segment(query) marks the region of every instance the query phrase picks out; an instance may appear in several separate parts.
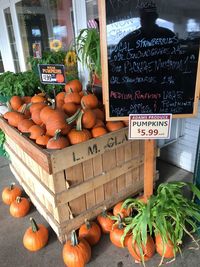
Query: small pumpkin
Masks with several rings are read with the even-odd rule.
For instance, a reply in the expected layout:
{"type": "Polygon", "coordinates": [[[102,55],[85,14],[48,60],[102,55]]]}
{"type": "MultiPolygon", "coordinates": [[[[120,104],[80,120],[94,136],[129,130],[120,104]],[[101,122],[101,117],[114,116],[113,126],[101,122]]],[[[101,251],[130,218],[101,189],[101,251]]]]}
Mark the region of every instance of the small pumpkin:
{"type": "Polygon", "coordinates": [[[25,233],[23,237],[23,244],[26,249],[33,252],[36,251],[40,250],[42,248],[47,244],[48,240],[48,229],[42,224],[37,224],[33,218],[30,218],[31,226],[25,232],[25,233]]]}
{"type": "Polygon", "coordinates": [[[12,96],[10,100],[10,104],[13,110],[17,111],[20,107],[21,106],[22,106],[24,102],[23,101],[20,96],[12,96]]]}
{"type": "Polygon", "coordinates": [[[81,227],[79,229],[79,237],[82,238],[83,238],[92,246],[98,243],[101,237],[101,230],[98,224],[94,222],[90,222],[87,220],[85,220],[85,224],[81,225],[81,227]]]}
{"type": "Polygon", "coordinates": [[[77,104],[77,105],[81,103],[81,97],[78,92],[74,92],[70,91],[71,92],[67,93],[64,99],[64,103],[72,103],[77,104]]]}
{"type": "Polygon", "coordinates": [[[161,235],[160,234],[156,234],[155,236],[156,250],[159,255],[165,258],[171,259],[169,258],[174,258],[175,256],[174,246],[172,242],[168,237],[165,243],[164,240],[163,240],[161,235]]]}
{"type": "Polygon", "coordinates": [[[30,119],[25,119],[21,121],[20,121],[18,125],[18,130],[23,133],[27,133],[28,132],[30,127],[34,125],[35,125],[33,121],[30,119]]]}
{"type": "Polygon", "coordinates": [[[13,217],[20,218],[18,217],[23,217],[28,214],[28,213],[30,209],[30,202],[27,198],[21,197],[17,197],[16,200],[13,201],[10,206],[10,213],[13,217]]]}
{"type": "Polygon", "coordinates": [[[30,132],[29,138],[35,140],[39,137],[38,136],[44,135],[45,133],[44,127],[43,129],[42,127],[38,125],[34,125],[30,127],[28,131],[29,134],[30,132]]]}
{"type": "Polygon", "coordinates": [[[133,235],[131,235],[128,240],[127,247],[129,252],[135,260],[140,262],[144,260],[145,261],[147,261],[151,259],[155,253],[155,244],[152,237],[149,235],[148,234],[146,244],[142,244],[143,257],[141,254],[138,244],[137,245],[136,240],[133,244],[132,236],[133,235]]]}
{"type": "Polygon", "coordinates": [[[14,111],[12,112],[10,112],[8,119],[9,126],[10,125],[16,128],[17,128],[19,123],[26,118],[25,117],[23,114],[22,114],[18,112],[14,111]]]}
{"type": "Polygon", "coordinates": [[[29,106],[30,113],[32,113],[36,110],[40,110],[44,108],[44,107],[48,105],[42,102],[39,103],[31,103],[29,106]]]}
{"type": "Polygon", "coordinates": [[[35,95],[31,98],[31,103],[44,103],[46,100],[46,98],[42,95],[37,94],[35,95]]]}
{"type": "Polygon", "coordinates": [[[84,95],[81,99],[81,104],[84,109],[94,109],[98,107],[98,98],[93,94],[88,94],[84,95]]]}
{"type": "Polygon", "coordinates": [[[45,135],[38,136],[36,139],[36,144],[37,144],[43,147],[46,147],[48,142],[51,137],[47,135],[43,134],[45,135]]]}
{"type": "Polygon", "coordinates": [[[6,205],[10,205],[17,197],[22,195],[22,191],[20,187],[16,186],[15,183],[13,183],[8,187],[4,188],[2,192],[2,200],[6,205]]]}
{"type": "Polygon", "coordinates": [[[116,131],[121,129],[125,127],[122,121],[110,121],[106,123],[106,127],[110,133],[111,132],[116,131]]]}
{"type": "Polygon", "coordinates": [[[65,264],[69,267],[85,267],[85,266],[89,261],[91,258],[91,248],[87,241],[85,239],[81,238],[78,239],[75,231],[73,230],[71,234],[71,240],[68,240],[64,246],[62,252],[63,260],[65,264]]]}
{"type": "Polygon", "coordinates": [[[77,105],[74,103],[68,102],[70,103],[64,103],[62,106],[62,110],[69,116],[73,116],[71,115],[75,114],[78,109],[78,105],[77,105]]]}
{"type": "Polygon", "coordinates": [[[96,120],[96,116],[91,109],[89,109],[82,111],[83,113],[82,120],[82,124],[83,128],[89,129],[93,128],[94,124],[95,126],[96,120]]]}
{"type": "Polygon", "coordinates": [[[112,243],[116,246],[120,248],[127,247],[128,242],[130,235],[126,235],[122,243],[122,237],[124,234],[124,230],[125,230],[123,222],[123,218],[118,214],[118,216],[117,223],[114,224],[110,232],[110,239],[112,243]]]}
{"type": "Polygon", "coordinates": [[[73,79],[75,80],[72,80],[67,83],[66,82],[65,88],[65,92],[69,93],[70,91],[75,92],[81,92],[82,88],[82,83],[77,79],[73,79]]]}
{"type": "Polygon", "coordinates": [[[102,213],[97,216],[97,220],[100,226],[101,226],[102,232],[106,234],[107,234],[108,232],[109,234],[112,229],[114,223],[115,222],[108,217],[113,215],[111,214],[113,213],[107,212],[105,209],[102,213]]]}
{"type": "Polygon", "coordinates": [[[69,146],[69,141],[67,137],[61,136],[61,130],[59,129],[57,129],[55,133],[54,137],[50,138],[48,142],[46,147],[48,148],[46,149],[62,149],[68,146],[69,146]]]}
{"type": "Polygon", "coordinates": [[[91,130],[92,136],[92,137],[96,138],[106,134],[107,132],[107,130],[103,127],[96,127],[91,130]]]}
{"type": "Polygon", "coordinates": [[[122,201],[118,203],[114,206],[113,211],[114,216],[117,216],[119,213],[122,218],[128,217],[131,213],[131,209],[122,208],[122,206],[124,202],[122,201]]]}

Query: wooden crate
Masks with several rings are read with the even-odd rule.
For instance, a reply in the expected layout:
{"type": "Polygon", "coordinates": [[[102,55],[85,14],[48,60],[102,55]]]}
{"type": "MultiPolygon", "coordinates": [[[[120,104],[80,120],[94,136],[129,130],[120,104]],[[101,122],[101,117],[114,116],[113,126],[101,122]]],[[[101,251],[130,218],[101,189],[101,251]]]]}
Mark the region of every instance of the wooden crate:
{"type": "MultiPolygon", "coordinates": [[[[72,229],[77,229],[83,223],[85,218],[90,219],[94,218],[101,212],[104,207],[110,208],[119,201],[122,200],[143,190],[144,172],[144,141],[132,141],[128,140],[128,129],[124,128],[116,132],[110,133],[96,139],[92,139],[86,142],[60,150],[52,151],[46,149],[42,149],[29,139],[21,134],[14,128],[8,125],[4,119],[0,118],[0,126],[5,133],[6,137],[6,142],[5,147],[10,156],[11,161],[10,166],[11,170],[28,195],[35,206],[40,213],[48,222],[57,235],[60,241],[63,242],[72,229]]],[[[155,175],[156,173],[155,165],[154,163],[155,175]]]]}

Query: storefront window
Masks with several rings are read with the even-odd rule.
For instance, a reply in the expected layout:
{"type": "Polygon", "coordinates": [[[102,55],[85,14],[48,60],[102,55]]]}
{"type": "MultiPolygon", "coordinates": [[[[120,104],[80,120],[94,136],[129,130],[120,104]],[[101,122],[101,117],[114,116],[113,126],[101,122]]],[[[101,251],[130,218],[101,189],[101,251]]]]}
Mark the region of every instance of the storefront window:
{"type": "Polygon", "coordinates": [[[16,3],[16,9],[21,35],[24,53],[27,60],[31,56],[38,58],[42,57],[42,52],[52,50],[56,51],[61,50],[67,51],[69,48],[74,38],[73,24],[72,9],[72,0],[54,0],[44,1],[34,0],[30,1],[24,0],[16,3]]]}
{"type": "Polygon", "coordinates": [[[15,70],[16,72],[20,72],[19,58],[18,55],[17,50],[15,37],[14,35],[13,24],[11,16],[10,8],[6,8],[5,10],[4,8],[4,14],[6,22],[8,34],[9,36],[9,40],[12,54],[14,62],[15,70]]]}
{"type": "Polygon", "coordinates": [[[94,19],[97,19],[98,17],[98,1],[96,0],[92,1],[90,0],[86,0],[86,9],[87,17],[87,21],[94,19]]]}

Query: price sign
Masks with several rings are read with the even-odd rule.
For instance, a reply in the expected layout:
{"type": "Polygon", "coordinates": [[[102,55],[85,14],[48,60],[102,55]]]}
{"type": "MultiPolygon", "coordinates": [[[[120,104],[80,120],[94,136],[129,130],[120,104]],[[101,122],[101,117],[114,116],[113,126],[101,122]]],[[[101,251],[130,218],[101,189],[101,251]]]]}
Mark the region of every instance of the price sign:
{"type": "Polygon", "coordinates": [[[46,84],[58,84],[63,85],[66,83],[65,78],[65,70],[64,65],[58,64],[38,64],[38,68],[40,76],[40,79],[41,83],[46,84]]]}
{"type": "Polygon", "coordinates": [[[130,114],[129,117],[129,139],[166,139],[170,138],[170,134],[171,124],[172,114],[130,114]]]}

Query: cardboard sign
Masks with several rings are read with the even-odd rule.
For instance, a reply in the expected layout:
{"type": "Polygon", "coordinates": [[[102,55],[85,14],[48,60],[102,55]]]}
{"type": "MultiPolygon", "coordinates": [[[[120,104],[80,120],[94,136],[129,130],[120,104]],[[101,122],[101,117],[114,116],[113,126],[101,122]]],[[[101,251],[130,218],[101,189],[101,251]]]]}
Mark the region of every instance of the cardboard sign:
{"type": "Polygon", "coordinates": [[[40,78],[41,83],[46,84],[56,84],[65,85],[66,82],[65,77],[65,69],[64,65],[58,64],[38,64],[38,66],[40,78]]]}
{"type": "Polygon", "coordinates": [[[129,139],[169,139],[170,137],[171,124],[172,114],[130,114],[129,117],[129,139]]]}

